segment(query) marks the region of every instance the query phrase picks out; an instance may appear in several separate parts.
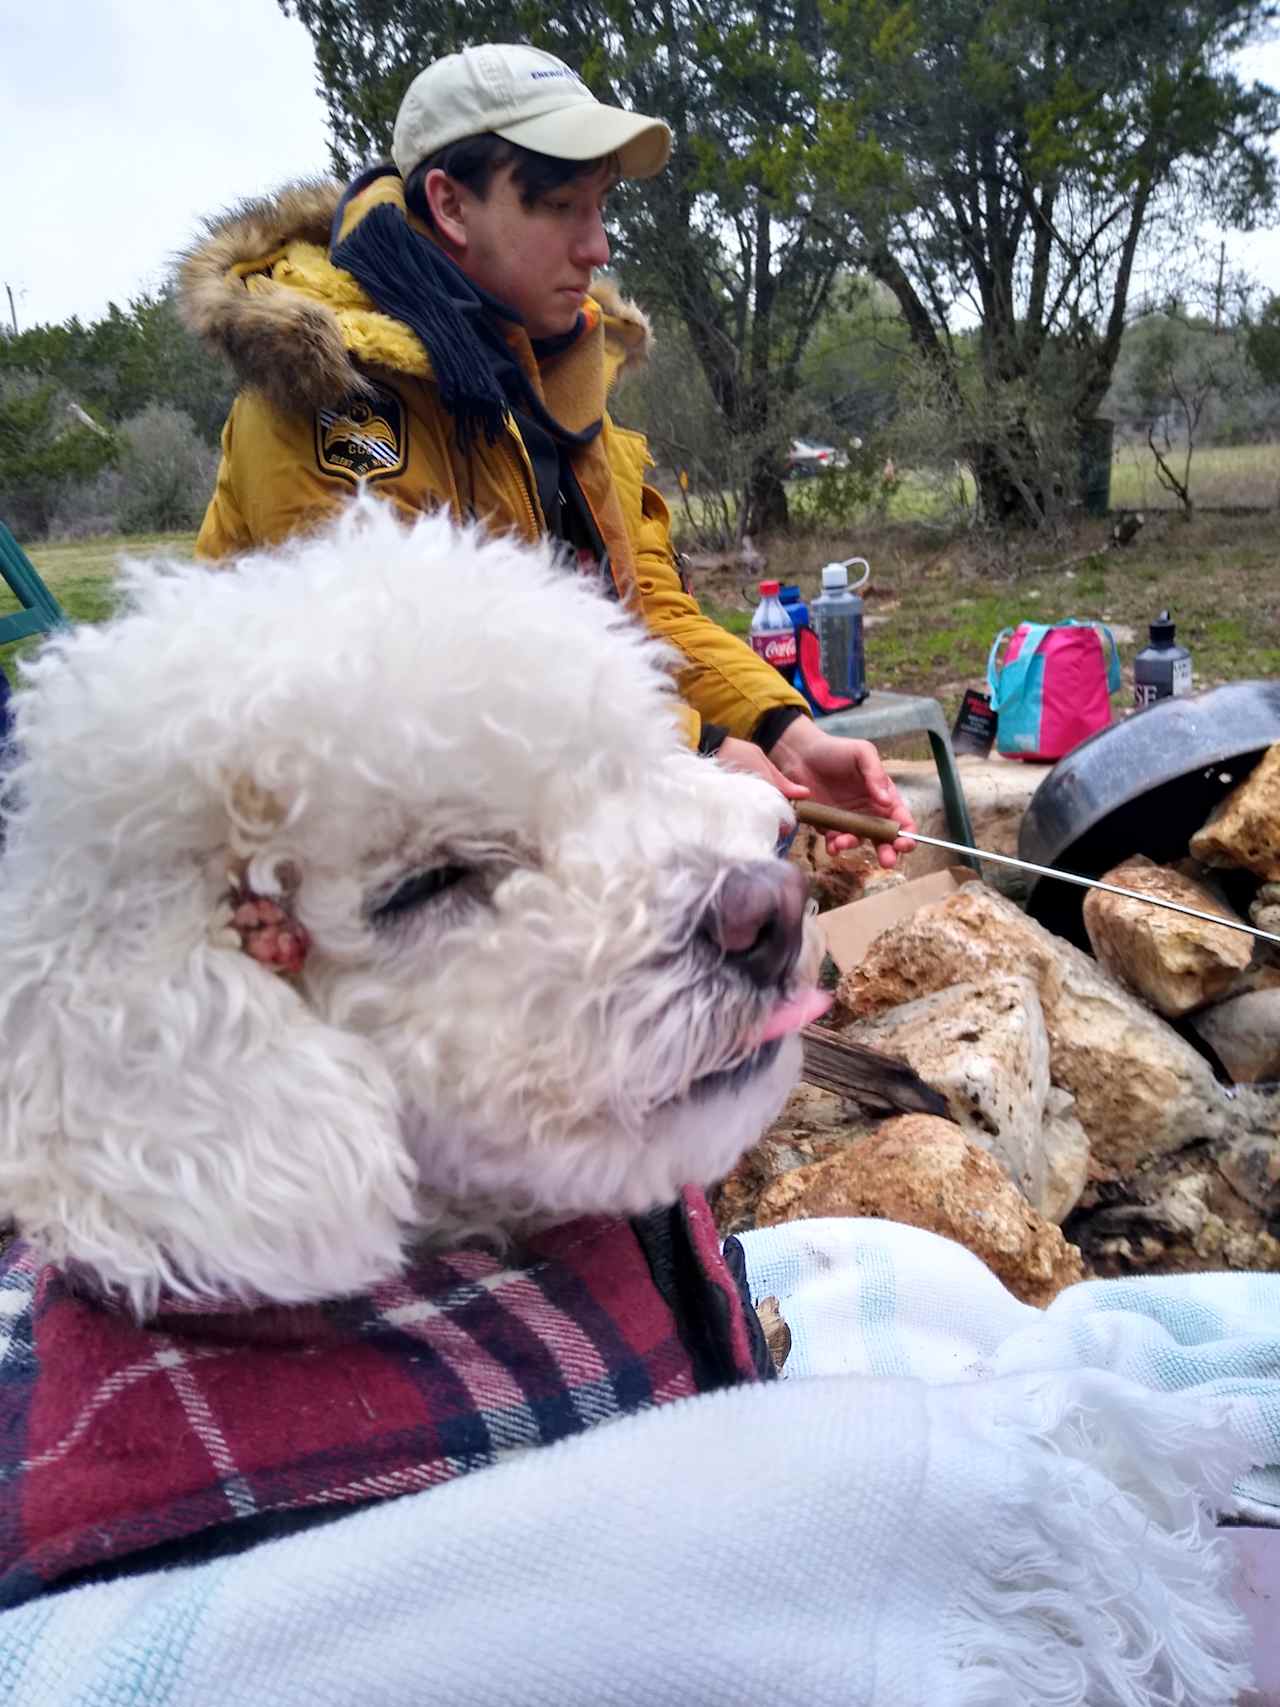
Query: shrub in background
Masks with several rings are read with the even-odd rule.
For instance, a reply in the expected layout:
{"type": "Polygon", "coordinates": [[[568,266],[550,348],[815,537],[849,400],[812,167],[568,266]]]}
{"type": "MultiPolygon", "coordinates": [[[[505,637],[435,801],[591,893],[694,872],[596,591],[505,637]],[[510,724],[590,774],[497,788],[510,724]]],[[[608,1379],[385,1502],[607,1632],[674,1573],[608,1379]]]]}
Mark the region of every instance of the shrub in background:
{"type": "Polygon", "coordinates": [[[120,426],[117,436],[119,453],[115,462],[90,478],[63,485],[49,515],[47,532],[50,538],[79,539],[105,535],[189,531],[198,526],[213,488],[219,452],[200,438],[190,417],[184,412],[165,405],[149,405],[120,426]]]}
{"type": "Polygon", "coordinates": [[[121,425],[122,453],[117,471],[120,485],[116,519],[116,530],[129,533],[182,531],[198,526],[213,488],[219,451],[199,438],[190,415],[168,405],[151,404],[121,425]]]}
{"type": "Polygon", "coordinates": [[[96,538],[119,532],[116,521],[119,504],[120,479],[118,469],[112,465],[90,479],[71,483],[61,490],[48,518],[45,536],[52,540],[76,540],[96,538]]]}

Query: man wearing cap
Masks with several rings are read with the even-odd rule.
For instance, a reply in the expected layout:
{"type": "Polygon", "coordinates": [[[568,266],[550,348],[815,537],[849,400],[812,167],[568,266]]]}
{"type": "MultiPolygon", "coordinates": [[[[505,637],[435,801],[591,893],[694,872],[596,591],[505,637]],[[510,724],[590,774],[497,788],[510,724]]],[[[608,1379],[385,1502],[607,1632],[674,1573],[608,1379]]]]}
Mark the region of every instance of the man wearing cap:
{"type": "Polygon", "coordinates": [[[244,386],[225,425],[217,484],[195,547],[199,556],[221,559],[314,526],[363,484],[409,514],[440,506],[530,539],[557,537],[569,560],[627,602],[687,660],[679,676],[693,740],[723,760],[764,773],[789,797],[813,796],[912,823],[873,746],[820,733],[783,676],[698,611],[676,572],[665,502],[644,480],[650,461],[644,439],[611,421],[606,400],[620,372],[644,359],[650,337],[645,317],[596,274],[610,258],[602,212],[619,178],[654,176],[667,162],[671,135],[665,123],[601,104],[564,62],[526,45],[468,47],[429,66],[411,83],[395,121],[391,164],[368,169],[343,190],[333,183],[302,184],[214,223],[182,265],[179,296],[188,325],[231,360],[244,386]]]}

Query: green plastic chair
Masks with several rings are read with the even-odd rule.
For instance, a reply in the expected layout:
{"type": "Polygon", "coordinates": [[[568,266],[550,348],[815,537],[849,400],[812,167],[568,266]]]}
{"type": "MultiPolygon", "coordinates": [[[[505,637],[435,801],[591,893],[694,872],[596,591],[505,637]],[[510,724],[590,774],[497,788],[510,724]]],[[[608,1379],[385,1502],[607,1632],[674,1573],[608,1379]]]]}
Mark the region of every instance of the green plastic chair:
{"type": "Polygon", "coordinates": [[[68,623],[67,615],[43,581],[35,567],[6,526],[0,521],[0,573],[24,609],[0,618],[0,646],[68,623]]]}

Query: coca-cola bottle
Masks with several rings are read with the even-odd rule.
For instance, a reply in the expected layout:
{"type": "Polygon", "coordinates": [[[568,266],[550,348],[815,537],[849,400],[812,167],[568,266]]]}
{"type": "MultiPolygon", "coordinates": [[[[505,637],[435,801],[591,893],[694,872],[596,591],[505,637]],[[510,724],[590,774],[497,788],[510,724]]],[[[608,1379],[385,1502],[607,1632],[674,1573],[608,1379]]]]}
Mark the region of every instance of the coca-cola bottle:
{"type": "Polygon", "coordinates": [[[760,601],[755,610],[750,627],[750,643],[754,651],[791,680],[797,665],[797,651],[795,630],[790,616],[779,599],[780,583],[774,579],[759,582],[760,601]]]}

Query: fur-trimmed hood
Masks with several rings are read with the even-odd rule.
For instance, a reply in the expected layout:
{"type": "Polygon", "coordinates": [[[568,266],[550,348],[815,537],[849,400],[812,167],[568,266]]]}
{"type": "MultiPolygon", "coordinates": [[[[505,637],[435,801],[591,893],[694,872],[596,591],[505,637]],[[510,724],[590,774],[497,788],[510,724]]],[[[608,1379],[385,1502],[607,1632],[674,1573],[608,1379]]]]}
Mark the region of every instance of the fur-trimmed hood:
{"type": "Polygon", "coordinates": [[[620,371],[632,371],[643,366],[652,354],[654,336],[651,322],[648,316],[632,299],[625,297],[617,283],[606,274],[596,273],[591,282],[591,295],[602,311],[608,328],[613,335],[620,337],[627,349],[620,371]]]}
{"type": "MultiPolygon", "coordinates": [[[[363,370],[379,369],[426,379],[432,373],[425,349],[409,327],[379,311],[351,275],[329,261],[331,223],[345,191],[337,179],[325,178],[293,183],[271,197],[247,201],[205,222],[206,234],[183,255],[178,274],[178,301],[186,325],[230,362],[242,384],[262,391],[274,405],[288,412],[315,408],[364,387],[363,370]]],[[[604,321],[611,379],[645,362],[653,342],[649,319],[604,275],[593,280],[588,319],[594,304],[604,321]]]]}

